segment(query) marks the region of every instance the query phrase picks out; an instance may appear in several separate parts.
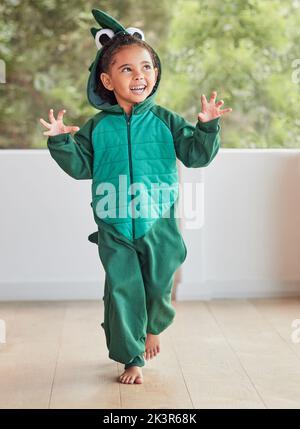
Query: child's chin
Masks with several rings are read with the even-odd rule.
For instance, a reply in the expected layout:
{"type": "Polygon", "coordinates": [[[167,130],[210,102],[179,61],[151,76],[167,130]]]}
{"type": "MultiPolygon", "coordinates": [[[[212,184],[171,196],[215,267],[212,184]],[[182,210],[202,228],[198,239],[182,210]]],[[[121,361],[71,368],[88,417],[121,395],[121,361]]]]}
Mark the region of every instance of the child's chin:
{"type": "Polygon", "coordinates": [[[139,103],[143,101],[147,98],[148,94],[142,94],[138,96],[135,96],[132,100],[134,101],[132,102],[139,103]]]}

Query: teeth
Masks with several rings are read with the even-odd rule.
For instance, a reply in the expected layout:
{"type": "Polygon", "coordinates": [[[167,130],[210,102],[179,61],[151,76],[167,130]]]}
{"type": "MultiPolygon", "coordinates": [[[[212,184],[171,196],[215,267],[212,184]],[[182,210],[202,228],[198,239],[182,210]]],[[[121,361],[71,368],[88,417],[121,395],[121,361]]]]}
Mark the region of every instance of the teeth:
{"type": "Polygon", "coordinates": [[[141,86],[139,87],[132,87],[131,90],[138,89],[140,90],[145,88],[145,86],[141,86]]]}

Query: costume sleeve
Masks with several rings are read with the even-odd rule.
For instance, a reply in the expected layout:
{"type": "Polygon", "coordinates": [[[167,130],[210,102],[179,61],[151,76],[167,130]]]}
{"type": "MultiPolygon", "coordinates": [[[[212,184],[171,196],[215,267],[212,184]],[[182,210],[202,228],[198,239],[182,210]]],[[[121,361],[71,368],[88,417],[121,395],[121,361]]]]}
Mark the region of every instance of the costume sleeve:
{"type": "Polygon", "coordinates": [[[47,143],[48,148],[52,157],[63,170],[74,179],[92,179],[93,173],[93,150],[92,139],[93,121],[91,118],[80,130],[75,133],[73,138],[70,133],[61,134],[54,136],[49,136],[47,143]]]}
{"type": "Polygon", "coordinates": [[[178,159],[187,167],[195,168],[208,166],[216,155],[220,147],[220,130],[219,117],[205,123],[198,120],[196,126],[194,126],[178,115],[173,113],[171,120],[171,131],[173,136],[176,154],[178,159]]]}

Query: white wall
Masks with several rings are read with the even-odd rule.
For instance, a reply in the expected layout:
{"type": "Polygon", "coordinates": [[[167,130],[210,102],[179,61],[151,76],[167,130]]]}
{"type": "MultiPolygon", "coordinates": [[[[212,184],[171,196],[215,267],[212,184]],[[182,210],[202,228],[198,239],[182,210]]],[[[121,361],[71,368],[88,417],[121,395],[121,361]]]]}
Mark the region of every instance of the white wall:
{"type": "MultiPolygon", "coordinates": [[[[204,227],[192,230],[187,228],[187,220],[183,224],[183,234],[188,250],[188,256],[182,267],[182,282],[178,288],[177,299],[209,298],[214,297],[283,296],[300,295],[300,150],[249,150],[221,149],[215,159],[206,169],[188,169],[183,166],[181,172],[182,183],[202,183],[204,190],[203,199],[204,227]]],[[[0,155],[0,193],[1,197],[0,232],[0,300],[33,299],[101,299],[103,295],[104,272],[99,259],[96,245],[89,242],[86,237],[97,229],[92,215],[90,187],[91,181],[77,181],[65,174],[54,161],[47,150],[1,150],[0,155]]]]}
{"type": "Polygon", "coordinates": [[[178,290],[178,299],[225,297],[252,297],[300,295],[300,151],[289,149],[262,150],[250,149],[221,149],[218,155],[207,168],[202,168],[200,178],[198,169],[182,168],[182,180],[186,182],[202,181],[204,185],[204,226],[197,230],[187,229],[183,221],[183,236],[188,248],[188,257],[182,267],[182,283],[178,290]]]}
{"type": "Polygon", "coordinates": [[[52,159],[48,150],[4,150],[0,151],[0,193],[1,197],[0,230],[0,300],[17,299],[53,299],[102,298],[102,284],[104,277],[104,272],[99,259],[96,245],[88,241],[87,236],[97,230],[92,214],[90,189],[92,180],[77,181],[66,174],[52,159]]]}

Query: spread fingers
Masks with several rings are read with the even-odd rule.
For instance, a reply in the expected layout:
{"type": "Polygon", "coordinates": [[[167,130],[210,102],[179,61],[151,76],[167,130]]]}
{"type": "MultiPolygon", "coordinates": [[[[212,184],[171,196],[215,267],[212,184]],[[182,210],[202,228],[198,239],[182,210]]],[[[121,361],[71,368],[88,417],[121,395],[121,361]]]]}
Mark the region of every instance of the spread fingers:
{"type": "Polygon", "coordinates": [[[50,124],[47,122],[42,118],[40,118],[40,122],[44,127],[49,129],[51,128],[51,124],[50,124]]]}

